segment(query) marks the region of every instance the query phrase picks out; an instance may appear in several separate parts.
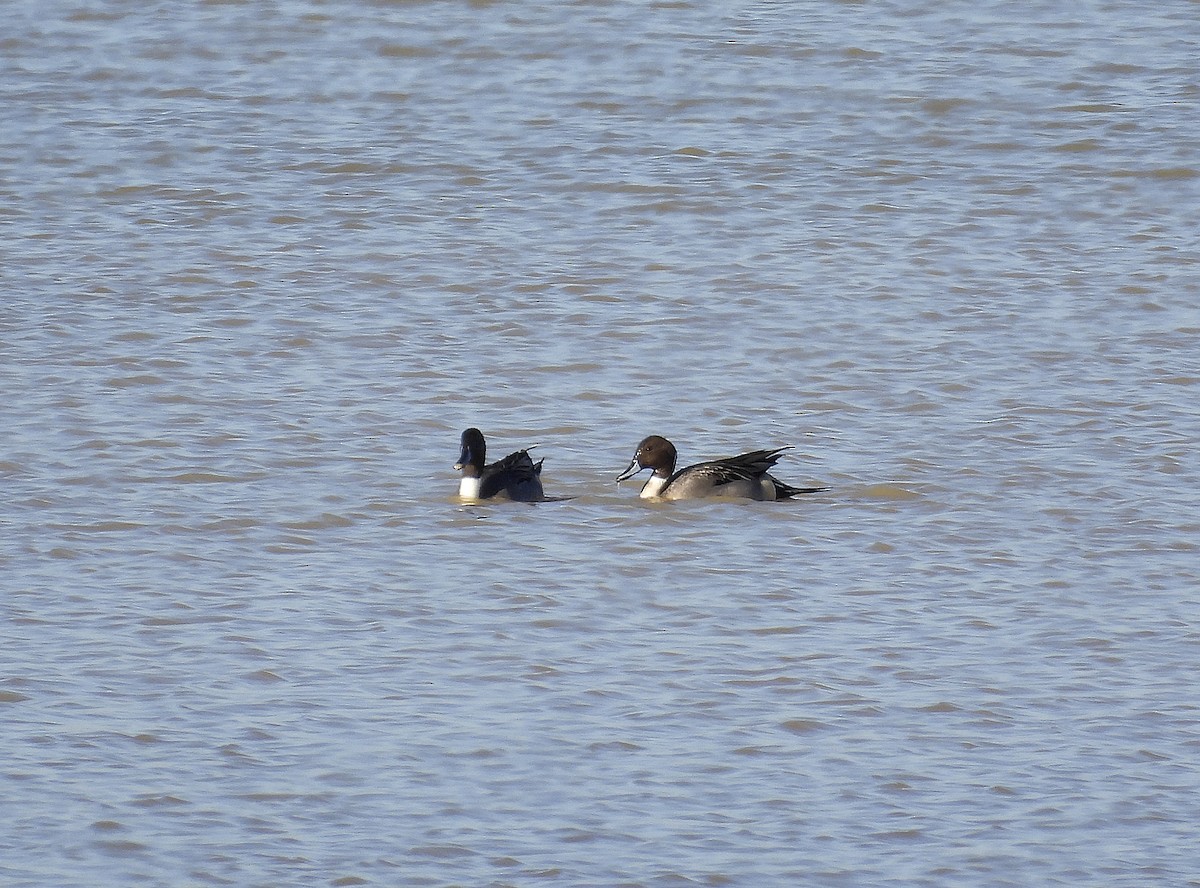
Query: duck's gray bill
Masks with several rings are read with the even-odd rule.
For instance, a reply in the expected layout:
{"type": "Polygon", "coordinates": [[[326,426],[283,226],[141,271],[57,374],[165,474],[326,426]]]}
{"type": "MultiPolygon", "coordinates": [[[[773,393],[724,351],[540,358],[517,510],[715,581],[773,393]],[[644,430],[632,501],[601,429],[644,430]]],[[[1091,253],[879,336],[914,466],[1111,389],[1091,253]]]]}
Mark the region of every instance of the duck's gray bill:
{"type": "Polygon", "coordinates": [[[632,477],[642,471],[643,467],[638,466],[637,458],[635,457],[630,463],[628,467],[616,478],[616,482],[619,483],[632,477]]]}

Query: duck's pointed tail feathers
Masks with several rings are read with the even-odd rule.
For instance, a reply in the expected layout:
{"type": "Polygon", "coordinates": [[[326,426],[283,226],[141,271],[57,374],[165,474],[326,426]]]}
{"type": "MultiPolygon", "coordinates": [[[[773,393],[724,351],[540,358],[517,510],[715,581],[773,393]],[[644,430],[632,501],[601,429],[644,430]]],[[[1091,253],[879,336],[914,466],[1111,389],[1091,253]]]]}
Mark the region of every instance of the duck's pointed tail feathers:
{"type": "Polygon", "coordinates": [[[795,496],[820,492],[830,489],[825,487],[812,487],[800,488],[792,486],[774,479],[776,499],[787,499],[795,496]]]}

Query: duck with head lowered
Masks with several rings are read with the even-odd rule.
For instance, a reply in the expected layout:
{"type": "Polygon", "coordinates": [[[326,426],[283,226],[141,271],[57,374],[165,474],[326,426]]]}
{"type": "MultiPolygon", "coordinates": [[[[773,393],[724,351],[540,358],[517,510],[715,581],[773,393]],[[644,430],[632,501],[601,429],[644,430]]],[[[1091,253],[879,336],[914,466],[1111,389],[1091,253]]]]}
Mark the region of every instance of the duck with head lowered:
{"type": "Polygon", "coordinates": [[[543,460],[533,461],[527,450],[519,450],[491,464],[486,464],[486,442],[480,430],[472,427],[463,432],[460,440],[461,448],[459,460],[453,467],[461,472],[459,495],[463,500],[504,499],[525,502],[535,502],[545,499],[540,478],[543,460]]]}
{"type": "Polygon", "coordinates": [[[641,440],[628,467],[617,478],[618,484],[648,468],[653,471],[640,492],[640,497],[672,500],[717,497],[730,497],[754,500],[778,500],[828,489],[822,487],[798,488],[787,484],[772,476],[769,471],[788,447],[753,451],[736,456],[699,463],[676,471],[677,453],[675,446],[663,436],[653,435],[641,440]]]}

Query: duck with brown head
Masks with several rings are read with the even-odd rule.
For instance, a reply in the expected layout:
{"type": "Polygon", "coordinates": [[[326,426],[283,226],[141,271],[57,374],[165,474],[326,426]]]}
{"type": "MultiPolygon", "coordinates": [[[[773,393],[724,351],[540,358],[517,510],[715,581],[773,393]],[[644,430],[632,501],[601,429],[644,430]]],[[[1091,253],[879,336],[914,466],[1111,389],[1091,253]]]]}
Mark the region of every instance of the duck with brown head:
{"type": "Polygon", "coordinates": [[[788,447],[748,452],[737,456],[700,463],[676,471],[677,453],[675,446],[663,436],[653,435],[641,440],[628,467],[617,478],[618,484],[648,468],[653,470],[640,493],[641,498],[688,499],[715,497],[730,497],[757,500],[776,500],[826,490],[822,487],[798,488],[779,481],[768,472],[788,447]]]}

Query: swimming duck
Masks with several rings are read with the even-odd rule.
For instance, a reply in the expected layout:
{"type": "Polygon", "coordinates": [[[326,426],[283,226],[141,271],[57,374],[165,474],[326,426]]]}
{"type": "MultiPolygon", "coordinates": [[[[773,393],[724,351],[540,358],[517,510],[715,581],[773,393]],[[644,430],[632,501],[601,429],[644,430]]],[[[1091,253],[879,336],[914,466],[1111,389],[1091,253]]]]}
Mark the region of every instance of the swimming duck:
{"type": "Polygon", "coordinates": [[[469,428],[462,433],[460,457],[454,468],[462,473],[459,491],[460,498],[471,500],[499,498],[525,502],[539,501],[544,498],[540,477],[543,460],[534,463],[526,450],[519,450],[490,465],[485,465],[486,443],[483,435],[478,428],[469,428]]]}
{"type": "Polygon", "coordinates": [[[822,487],[798,488],[783,483],[767,473],[788,447],[748,452],[737,456],[700,463],[675,471],[677,452],[675,446],[664,437],[653,435],[641,440],[627,469],[616,478],[619,483],[650,467],[654,471],[639,493],[642,498],[687,499],[710,497],[737,497],[755,500],[776,500],[826,490],[822,487]]]}

